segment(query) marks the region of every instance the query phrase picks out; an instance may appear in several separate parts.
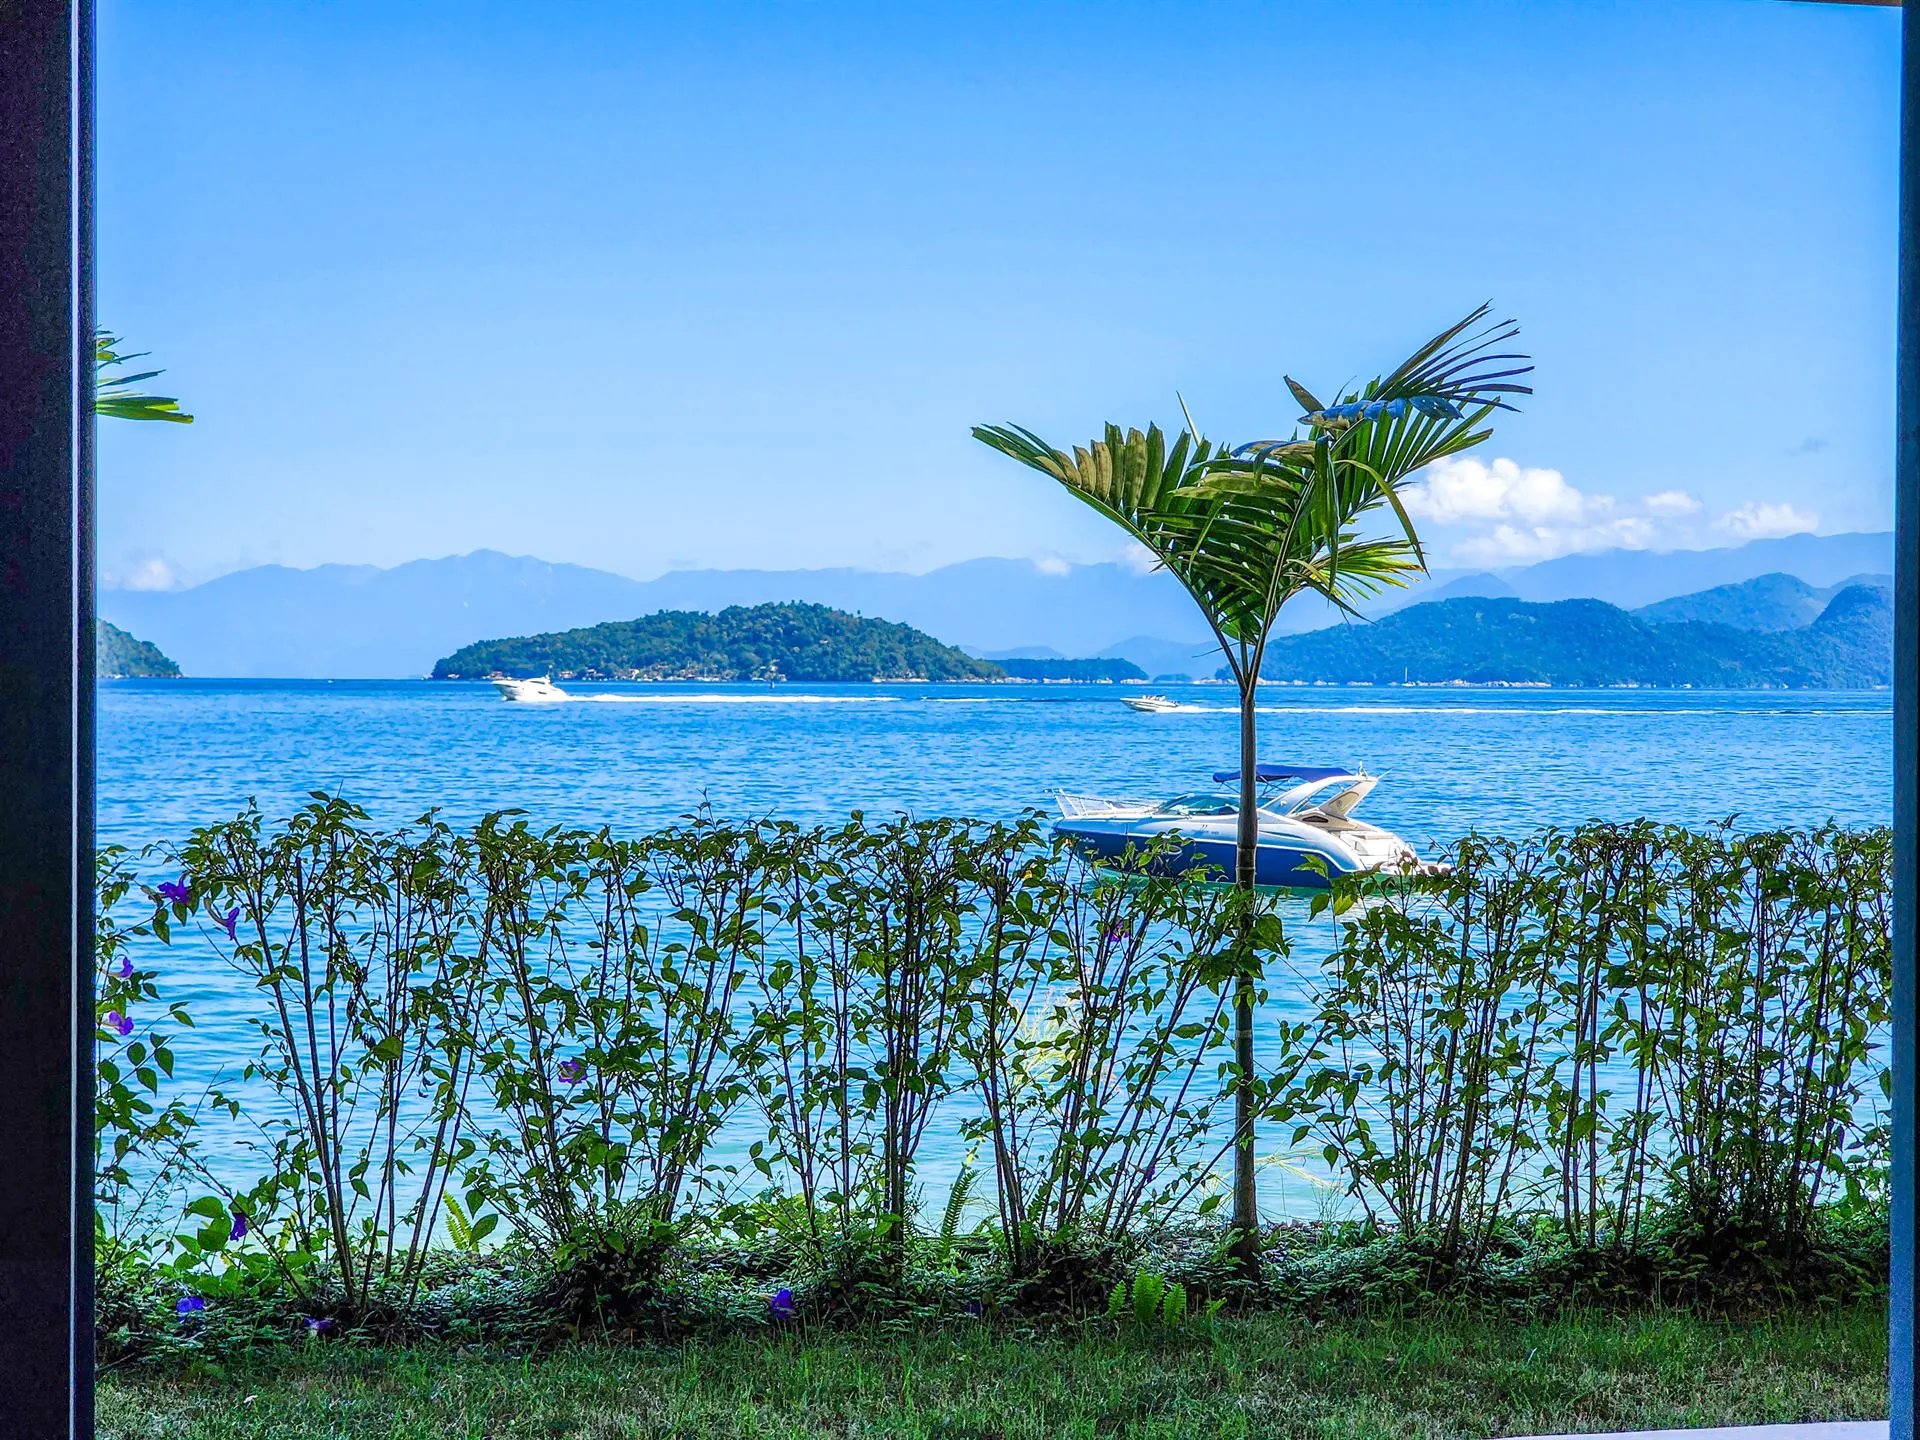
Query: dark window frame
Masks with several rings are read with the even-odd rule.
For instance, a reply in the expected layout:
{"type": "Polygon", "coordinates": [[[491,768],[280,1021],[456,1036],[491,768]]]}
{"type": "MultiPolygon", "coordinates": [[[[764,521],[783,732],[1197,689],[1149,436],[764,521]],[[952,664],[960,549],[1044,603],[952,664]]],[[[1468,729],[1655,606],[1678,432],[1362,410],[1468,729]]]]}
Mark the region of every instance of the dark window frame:
{"type": "Polygon", "coordinates": [[[0,1432],[0,1440],[38,1440],[93,1434],[92,1219],[94,602],[93,549],[93,8],[90,0],[0,0],[0,1098],[0,1432]]]}

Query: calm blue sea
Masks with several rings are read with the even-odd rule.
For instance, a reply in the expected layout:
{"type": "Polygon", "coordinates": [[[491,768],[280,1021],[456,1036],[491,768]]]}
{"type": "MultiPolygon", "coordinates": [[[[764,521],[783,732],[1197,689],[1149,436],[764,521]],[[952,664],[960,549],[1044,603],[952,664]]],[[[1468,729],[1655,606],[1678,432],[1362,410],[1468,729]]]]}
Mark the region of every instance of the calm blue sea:
{"type": "MultiPolygon", "coordinates": [[[[433,805],[462,820],[502,807],[521,807],[541,821],[649,828],[709,799],[722,812],[833,820],[856,808],[999,817],[1049,803],[1057,788],[1161,797],[1199,786],[1237,759],[1233,691],[1222,685],[1166,689],[1195,711],[1142,716],[1120,704],[1127,687],[978,685],[740,686],[568,685],[572,704],[508,704],[487,685],[425,682],[181,681],[113,682],[101,687],[99,820],[102,839],[139,846],[231,814],[252,795],[272,814],[316,788],[339,789],[385,821],[411,818],[433,805]]],[[[1510,831],[1595,817],[1703,821],[1738,814],[1745,824],[1886,823],[1891,815],[1891,699],[1886,692],[1694,692],[1271,687],[1259,715],[1262,759],[1362,766],[1386,778],[1361,813],[1417,842],[1442,841],[1472,827],[1510,831]]]]}
{"type": "MultiPolygon", "coordinates": [[[[100,720],[100,839],[137,847],[181,838],[191,826],[226,817],[254,796],[272,817],[319,788],[342,792],[388,823],[437,807],[457,821],[516,806],[540,823],[608,824],[631,833],[662,824],[707,799],[722,813],[834,821],[854,809],[1003,817],[1048,804],[1055,789],[1160,797],[1207,786],[1211,772],[1236,762],[1234,692],[1221,685],[1163,689],[1194,709],[1152,716],[1127,710],[1122,687],[977,685],[738,686],[567,685],[576,700],[553,706],[508,704],[487,685],[425,682],[181,681],[104,684],[100,720]]],[[[1885,693],[1605,691],[1273,687],[1259,715],[1263,759],[1363,766],[1385,778],[1360,812],[1425,849],[1473,828],[1510,832],[1595,818],[1707,822],[1735,815],[1745,827],[1891,821],[1891,698],[1885,693]]],[[[236,1072],[254,1045],[243,1022],[251,999],[213,958],[176,949],[165,954],[167,993],[187,1000],[201,1023],[182,1077],[195,1086],[236,1072]]],[[[935,1139],[926,1170],[930,1183],[958,1164],[957,1141],[935,1139]]],[[[1281,1188],[1277,1208],[1298,1209],[1314,1200],[1281,1188]]],[[[1315,938],[1302,922],[1295,958],[1311,956],[1315,938]]]]}

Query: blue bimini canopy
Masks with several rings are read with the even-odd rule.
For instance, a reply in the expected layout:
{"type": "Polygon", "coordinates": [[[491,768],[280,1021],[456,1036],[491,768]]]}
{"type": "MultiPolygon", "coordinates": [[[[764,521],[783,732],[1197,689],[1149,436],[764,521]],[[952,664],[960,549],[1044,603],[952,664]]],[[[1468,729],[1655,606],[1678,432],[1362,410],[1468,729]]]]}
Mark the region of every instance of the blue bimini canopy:
{"type": "MultiPolygon", "coordinates": [[[[1255,779],[1262,783],[1275,783],[1288,780],[1303,782],[1318,781],[1353,775],[1352,771],[1345,767],[1318,767],[1262,762],[1257,762],[1255,769],[1255,779]]],[[[1239,769],[1213,772],[1214,783],[1232,783],[1240,778],[1239,769]]]]}

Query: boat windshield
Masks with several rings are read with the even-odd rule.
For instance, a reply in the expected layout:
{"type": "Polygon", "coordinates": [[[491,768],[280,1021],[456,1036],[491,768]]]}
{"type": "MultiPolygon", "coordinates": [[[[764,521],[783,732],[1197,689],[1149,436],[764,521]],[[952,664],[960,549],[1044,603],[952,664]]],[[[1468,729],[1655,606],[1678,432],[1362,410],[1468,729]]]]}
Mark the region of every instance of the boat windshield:
{"type": "Polygon", "coordinates": [[[1277,795],[1271,795],[1263,799],[1261,807],[1281,814],[1292,815],[1317,808],[1343,818],[1374,786],[1368,777],[1348,774],[1331,776],[1296,786],[1277,795]],[[1343,805],[1342,801],[1350,794],[1353,798],[1343,805]]]}
{"type": "Polygon", "coordinates": [[[1238,800],[1233,797],[1212,793],[1194,793],[1169,800],[1157,808],[1156,814],[1181,817],[1204,817],[1233,815],[1238,813],[1238,800]]]}

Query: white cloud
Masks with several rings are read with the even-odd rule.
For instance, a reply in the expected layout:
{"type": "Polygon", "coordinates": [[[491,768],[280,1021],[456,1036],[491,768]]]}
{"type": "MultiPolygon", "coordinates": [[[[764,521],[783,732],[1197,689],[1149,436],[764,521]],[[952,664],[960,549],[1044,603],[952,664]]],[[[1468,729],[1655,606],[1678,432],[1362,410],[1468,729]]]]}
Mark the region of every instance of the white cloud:
{"type": "Polygon", "coordinates": [[[1151,572],[1159,566],[1158,558],[1145,546],[1136,541],[1128,544],[1120,557],[1120,562],[1135,573],[1143,575],[1151,572]]]}
{"type": "Polygon", "coordinates": [[[1419,482],[1406,490],[1404,500],[1410,515],[1444,525],[1477,520],[1519,520],[1532,525],[1577,523],[1591,513],[1612,508],[1611,497],[1585,495],[1567,483],[1560,471],[1535,467],[1523,468],[1505,457],[1488,464],[1474,459],[1454,458],[1429,466],[1419,482]]]}
{"type": "MultiPolygon", "coordinates": [[[[1487,461],[1459,456],[1432,465],[1402,492],[1406,508],[1447,563],[1490,566],[1540,561],[1567,554],[1608,549],[1674,549],[1702,543],[1705,538],[1696,519],[1704,508],[1700,498],[1683,489],[1667,489],[1627,499],[1581,490],[1556,469],[1523,466],[1506,457],[1487,461]]],[[[1714,520],[1713,527],[1742,541],[1814,530],[1819,517],[1787,504],[1751,501],[1714,520]]]]}
{"type": "Polygon", "coordinates": [[[1034,561],[1035,567],[1041,574],[1056,577],[1064,577],[1071,572],[1072,567],[1069,562],[1058,557],[1044,557],[1034,561]]]}
{"type": "Polygon", "coordinates": [[[1634,506],[1623,506],[1612,496],[1585,492],[1570,484],[1559,470],[1523,466],[1503,457],[1489,462],[1457,457],[1431,466],[1402,494],[1410,516],[1435,526],[1466,526],[1475,531],[1451,545],[1451,557],[1456,563],[1492,565],[1536,561],[1574,552],[1612,548],[1648,549],[1660,536],[1653,516],[1673,513],[1677,500],[1692,499],[1670,491],[1634,506]]]}
{"type": "Polygon", "coordinates": [[[109,587],[135,591],[160,591],[175,589],[179,582],[169,564],[160,557],[150,557],[136,562],[128,569],[121,571],[109,571],[102,575],[102,581],[109,587]]]}
{"type": "Polygon", "coordinates": [[[1570,553],[1608,549],[1651,549],[1659,537],[1653,521],[1641,516],[1620,516],[1600,523],[1571,526],[1535,526],[1497,525],[1491,530],[1455,544],[1452,553],[1457,561],[1469,564],[1498,565],[1546,560],[1570,553]]]}
{"type": "Polygon", "coordinates": [[[1672,490],[1654,493],[1645,497],[1643,503],[1648,512],[1656,516],[1671,517],[1682,517],[1696,514],[1702,509],[1702,502],[1696,497],[1684,491],[1672,490]]]}
{"type": "Polygon", "coordinates": [[[1784,502],[1751,501],[1719,517],[1715,526],[1744,541],[1785,536],[1814,530],[1819,522],[1817,515],[1784,502]]]}

